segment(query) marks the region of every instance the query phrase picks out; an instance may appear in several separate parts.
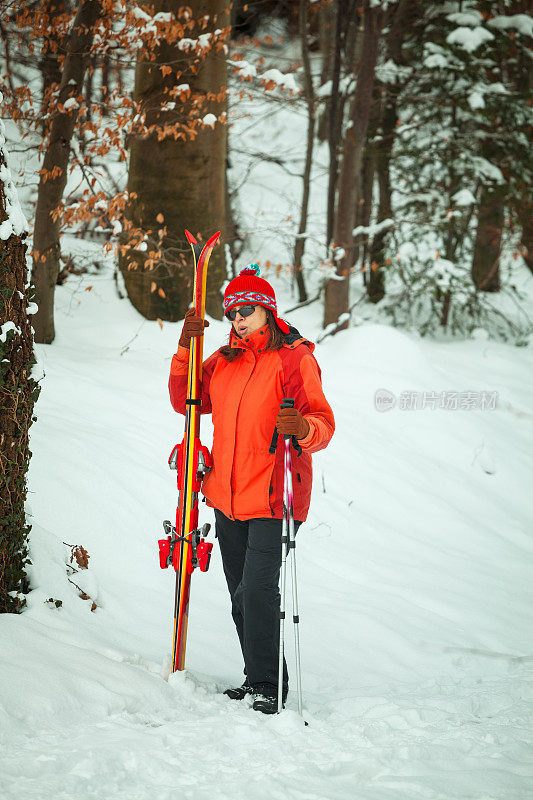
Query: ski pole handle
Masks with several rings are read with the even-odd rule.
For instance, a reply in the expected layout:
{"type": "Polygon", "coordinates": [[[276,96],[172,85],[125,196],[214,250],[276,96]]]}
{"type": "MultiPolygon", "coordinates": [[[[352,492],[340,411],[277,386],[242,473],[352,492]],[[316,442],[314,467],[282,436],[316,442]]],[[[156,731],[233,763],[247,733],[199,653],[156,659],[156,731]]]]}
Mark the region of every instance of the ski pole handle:
{"type": "MultiPolygon", "coordinates": [[[[276,426],[274,432],[269,450],[270,455],[276,452],[279,434],[276,426]]],[[[290,437],[290,434],[286,434],[284,437],[285,439],[292,438],[292,443],[296,450],[298,456],[302,454],[302,449],[297,440],[295,436],[290,437]]],[[[295,402],[293,398],[284,398],[280,405],[280,409],[289,408],[294,408],[294,402],[295,402]]]]}
{"type": "MultiPolygon", "coordinates": [[[[281,404],[280,405],[280,409],[289,408],[294,408],[294,399],[292,398],[284,398],[281,404]]],[[[290,434],[285,434],[284,437],[286,439],[290,438],[290,434]]]]}

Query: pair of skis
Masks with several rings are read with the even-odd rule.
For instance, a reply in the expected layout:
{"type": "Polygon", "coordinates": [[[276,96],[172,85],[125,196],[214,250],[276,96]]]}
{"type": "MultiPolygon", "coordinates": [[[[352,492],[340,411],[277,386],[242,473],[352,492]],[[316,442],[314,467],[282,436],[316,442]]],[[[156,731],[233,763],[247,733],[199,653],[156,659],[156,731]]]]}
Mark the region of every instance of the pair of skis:
{"type": "MultiPolygon", "coordinates": [[[[172,565],[176,572],[171,672],[184,669],[188,619],[191,575],[195,568],[207,572],[213,544],[204,540],[211,526],[207,522],[198,530],[198,496],[205,473],[211,468],[212,460],[209,451],[200,441],[201,388],[203,353],[203,336],[191,337],[190,344],[184,437],[181,443],[174,447],[169,458],[169,467],[177,470],[177,483],[179,495],[175,525],[168,520],[163,522],[166,538],[159,540],[160,567],[164,569],[172,565]]],[[[192,250],[195,268],[193,296],[195,315],[205,319],[205,305],[207,272],[210,256],[220,236],[220,232],[215,233],[208,241],[203,248],[189,231],[184,231],[192,250]]]]}

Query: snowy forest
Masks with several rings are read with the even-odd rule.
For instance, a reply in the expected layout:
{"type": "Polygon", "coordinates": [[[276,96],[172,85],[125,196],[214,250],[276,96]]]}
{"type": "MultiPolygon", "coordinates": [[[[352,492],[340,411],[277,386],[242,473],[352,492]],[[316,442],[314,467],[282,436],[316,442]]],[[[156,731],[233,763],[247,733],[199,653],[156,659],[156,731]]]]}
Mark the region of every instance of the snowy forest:
{"type": "MultiPolygon", "coordinates": [[[[523,0],[0,0],[0,796],[6,800],[225,798],[236,800],[532,800],[533,518],[530,496],[533,473],[533,69],[533,3],[523,0]],[[242,680],[242,661],[210,506],[199,502],[199,524],[211,523],[212,558],[208,573],[193,572],[185,670],[173,671],[170,662],[175,573],[160,570],[158,547],[163,521],[177,512],[176,478],[166,462],[185,425],[169,401],[168,383],[186,314],[194,305],[194,264],[186,229],[202,246],[220,230],[206,273],[204,359],[231,342],[232,323],[224,310],[225,288],[251,263],[275,289],[278,315],[311,347],[336,424],[330,445],[313,454],[311,506],[297,538],[303,720],[296,694],[292,612],[286,615],[285,646],[291,680],[285,711],[268,717],[253,712],[250,698],[231,702],[222,690],[242,680]]],[[[202,443],[212,448],[215,415],[201,414],[202,443]]]]}

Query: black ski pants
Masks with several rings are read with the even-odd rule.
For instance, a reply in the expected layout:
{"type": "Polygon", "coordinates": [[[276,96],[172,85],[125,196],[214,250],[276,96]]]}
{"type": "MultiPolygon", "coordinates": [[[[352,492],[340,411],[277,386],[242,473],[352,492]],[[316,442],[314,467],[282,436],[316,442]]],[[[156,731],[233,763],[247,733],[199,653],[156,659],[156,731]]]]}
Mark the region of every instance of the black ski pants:
{"type": "MultiPolygon", "coordinates": [[[[247,682],[252,685],[267,683],[277,688],[279,663],[279,618],[280,602],[279,581],[281,565],[281,545],[282,519],[258,518],[245,521],[231,520],[215,508],[216,532],[220,545],[223,567],[231,599],[233,617],[239,638],[244,660],[247,682]]],[[[286,663],[284,663],[284,689],[288,688],[288,675],[286,663]]],[[[295,520],[295,534],[302,523],[295,520]]]]}

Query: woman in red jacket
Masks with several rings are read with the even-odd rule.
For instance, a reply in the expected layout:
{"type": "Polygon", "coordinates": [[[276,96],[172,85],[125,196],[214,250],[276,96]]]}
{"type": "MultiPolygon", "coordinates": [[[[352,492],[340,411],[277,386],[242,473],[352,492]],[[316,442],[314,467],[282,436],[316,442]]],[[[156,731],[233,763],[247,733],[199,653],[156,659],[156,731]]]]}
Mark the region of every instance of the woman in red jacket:
{"type": "MultiPolygon", "coordinates": [[[[300,457],[293,453],[292,464],[295,530],[306,520],[310,502],[312,482],[311,454],[327,446],[335,429],[333,413],[323,394],[320,369],[313,353],[316,346],[278,316],[275,294],[271,285],[260,277],[257,264],[245,269],[226,287],[223,304],[225,315],[233,323],[228,345],[217,350],[203,364],[201,413],[212,413],[214,430],[212,451],[213,467],[204,479],[202,489],[207,505],[213,508],[224,570],[232,604],[232,613],[243,653],[246,679],[243,685],[225,692],[231,699],[243,699],[248,693],[255,697],[253,708],[271,714],[277,710],[279,639],[279,576],[281,564],[281,533],[283,514],[284,447],[280,444],[275,455],[268,453],[275,427],[280,435],[296,436],[302,449],[300,457]],[[294,398],[294,408],[279,409],[284,396],[294,398]]],[[[191,336],[203,335],[204,324],[191,308],[186,315],[177,351],[172,360],[169,383],[170,399],[175,410],[185,415],[189,350],[191,336]]],[[[284,700],[288,689],[288,673],[284,664],[284,700]]]]}

